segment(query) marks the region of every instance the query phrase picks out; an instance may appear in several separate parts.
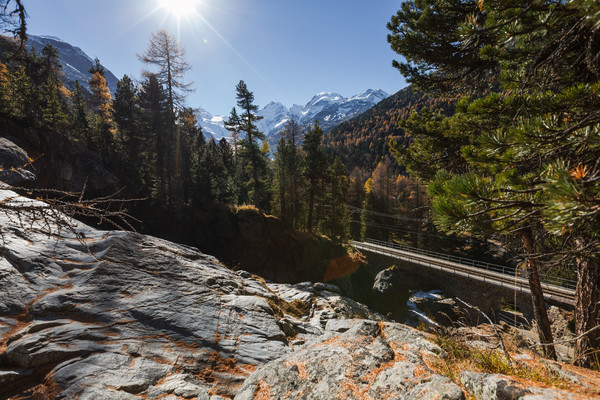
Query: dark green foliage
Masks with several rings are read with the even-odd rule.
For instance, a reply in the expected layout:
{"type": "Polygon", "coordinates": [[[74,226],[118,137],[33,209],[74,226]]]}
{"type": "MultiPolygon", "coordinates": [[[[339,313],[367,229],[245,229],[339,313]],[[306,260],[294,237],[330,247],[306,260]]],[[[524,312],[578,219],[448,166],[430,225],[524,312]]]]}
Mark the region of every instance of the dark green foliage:
{"type": "Polygon", "coordinates": [[[244,138],[240,141],[241,150],[239,155],[242,167],[241,172],[242,179],[245,184],[245,194],[247,195],[242,194],[241,198],[250,200],[258,208],[266,206],[268,203],[267,183],[266,179],[267,171],[267,155],[262,152],[259,144],[259,140],[264,140],[264,134],[259,131],[256,126],[256,122],[263,118],[256,114],[258,110],[258,106],[254,104],[254,97],[253,93],[249,91],[244,81],[240,81],[236,86],[236,94],[237,104],[243,112],[237,118],[237,112],[233,112],[228,123],[228,128],[234,132],[239,132],[244,134],[244,138]]]}
{"type": "Polygon", "coordinates": [[[60,131],[66,128],[68,124],[68,119],[66,109],[66,105],[62,102],[60,97],[58,83],[49,78],[41,88],[41,95],[44,100],[42,104],[41,124],[46,127],[60,131]]]}
{"type": "Polygon", "coordinates": [[[158,200],[164,202],[166,198],[166,153],[170,145],[168,141],[167,117],[168,107],[164,90],[155,75],[151,75],[142,84],[139,93],[139,114],[138,119],[140,127],[140,131],[143,135],[141,139],[145,147],[140,153],[139,162],[142,179],[145,183],[145,187],[149,189],[158,200]]]}
{"type": "MultiPolygon", "coordinates": [[[[438,225],[447,231],[485,237],[496,232],[515,234],[522,238],[523,252],[528,258],[531,278],[536,276],[539,260],[578,266],[578,335],[598,324],[600,313],[598,283],[600,279],[598,256],[600,249],[600,210],[597,206],[600,144],[598,110],[600,106],[599,29],[600,16],[588,1],[570,2],[539,1],[531,2],[491,0],[476,2],[458,2],[408,1],[390,24],[390,43],[407,61],[395,64],[407,78],[429,93],[457,93],[464,97],[452,118],[426,111],[409,119],[403,126],[414,139],[409,150],[404,150],[401,145],[395,147],[397,157],[415,173],[431,182],[429,189],[438,225]],[[448,38],[440,36],[440,26],[448,32],[448,38]],[[483,91],[488,87],[495,89],[492,93],[483,91]]],[[[581,364],[586,364],[591,348],[600,349],[600,334],[592,334],[578,342],[581,364]]],[[[534,299],[544,340],[551,340],[551,334],[544,320],[540,289],[534,299]]]]}
{"type": "Polygon", "coordinates": [[[303,141],[303,149],[306,154],[304,170],[303,174],[307,182],[308,200],[308,212],[306,225],[309,233],[323,216],[323,209],[316,207],[322,202],[323,188],[326,176],[327,159],[322,145],[323,133],[317,121],[314,126],[308,128],[303,141]]]}
{"type": "Polygon", "coordinates": [[[290,120],[285,126],[282,132],[282,136],[278,144],[273,165],[274,174],[273,187],[273,195],[274,199],[272,206],[274,214],[278,216],[291,227],[297,228],[304,224],[300,219],[304,208],[304,202],[301,195],[302,189],[302,179],[303,159],[298,146],[302,133],[302,131],[295,120],[290,120]]]}
{"type": "Polygon", "coordinates": [[[410,0],[404,2],[401,8],[388,24],[388,40],[393,50],[404,57],[405,61],[394,61],[393,65],[416,87],[429,93],[447,95],[459,89],[459,93],[464,93],[463,88],[473,92],[481,91],[489,87],[497,70],[496,62],[481,55],[479,50],[494,41],[493,32],[482,29],[472,36],[465,38],[465,25],[467,21],[472,25],[482,24],[485,18],[485,14],[480,7],[483,2],[476,0],[410,0]]]}
{"type": "Polygon", "coordinates": [[[137,93],[134,83],[130,77],[125,74],[122,79],[117,82],[117,88],[113,104],[113,117],[119,129],[120,140],[124,144],[128,158],[133,158],[138,154],[140,145],[140,139],[136,130],[137,124],[136,117],[139,111],[137,93]]]}
{"type": "Polygon", "coordinates": [[[71,101],[71,105],[69,119],[70,124],[69,129],[74,138],[88,140],[90,132],[89,131],[88,112],[85,99],[82,88],[78,80],[74,85],[71,101]]]}
{"type": "Polygon", "coordinates": [[[333,163],[329,166],[327,180],[328,189],[326,202],[328,207],[325,220],[323,222],[323,232],[333,240],[339,243],[346,241],[350,236],[350,219],[347,208],[349,184],[349,180],[345,167],[339,158],[336,158],[333,163]]]}
{"type": "Polygon", "coordinates": [[[106,72],[104,66],[101,64],[99,59],[95,57],[93,66],[88,70],[89,73],[93,75],[93,74],[98,73],[104,77],[106,72]]]}

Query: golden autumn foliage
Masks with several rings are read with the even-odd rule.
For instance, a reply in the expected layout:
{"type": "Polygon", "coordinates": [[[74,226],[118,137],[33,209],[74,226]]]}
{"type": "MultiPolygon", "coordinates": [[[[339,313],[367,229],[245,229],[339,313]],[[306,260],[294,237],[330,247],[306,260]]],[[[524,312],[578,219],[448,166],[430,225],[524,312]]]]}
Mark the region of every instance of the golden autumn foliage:
{"type": "Polygon", "coordinates": [[[341,159],[345,166],[351,171],[356,167],[368,171],[373,171],[384,155],[389,154],[389,142],[391,138],[400,141],[408,141],[398,123],[408,118],[412,112],[420,110],[424,107],[447,110],[452,109],[456,99],[452,98],[440,98],[432,99],[419,92],[414,92],[408,87],[387,98],[357,118],[343,123],[338,126],[324,136],[324,146],[341,159]]]}

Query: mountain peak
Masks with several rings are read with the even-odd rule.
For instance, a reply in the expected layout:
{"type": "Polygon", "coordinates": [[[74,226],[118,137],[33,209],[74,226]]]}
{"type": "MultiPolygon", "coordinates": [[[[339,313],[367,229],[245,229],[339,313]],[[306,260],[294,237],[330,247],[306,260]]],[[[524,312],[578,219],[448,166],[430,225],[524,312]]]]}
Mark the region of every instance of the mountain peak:
{"type": "MultiPolygon", "coordinates": [[[[336,92],[324,91],[317,94],[304,106],[294,105],[289,108],[279,102],[271,101],[257,113],[264,118],[257,122],[258,129],[266,135],[271,146],[275,145],[279,138],[279,133],[286,123],[293,118],[303,127],[318,121],[323,130],[328,131],[337,125],[347,120],[355,117],[372,107],[388,96],[384,91],[369,89],[350,98],[346,98],[336,92]]],[[[222,124],[222,117],[214,117],[207,113],[198,118],[205,133],[211,133],[217,140],[223,135],[228,135],[228,131],[218,126],[222,124]]]]}

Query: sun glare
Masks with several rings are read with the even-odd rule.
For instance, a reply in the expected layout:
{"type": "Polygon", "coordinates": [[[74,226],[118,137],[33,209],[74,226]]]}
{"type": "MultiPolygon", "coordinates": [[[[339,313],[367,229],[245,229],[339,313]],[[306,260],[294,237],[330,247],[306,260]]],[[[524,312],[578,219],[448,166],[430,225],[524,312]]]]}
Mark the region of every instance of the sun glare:
{"type": "Polygon", "coordinates": [[[199,0],[160,0],[160,7],[179,18],[189,16],[195,12],[198,4],[199,0]]]}

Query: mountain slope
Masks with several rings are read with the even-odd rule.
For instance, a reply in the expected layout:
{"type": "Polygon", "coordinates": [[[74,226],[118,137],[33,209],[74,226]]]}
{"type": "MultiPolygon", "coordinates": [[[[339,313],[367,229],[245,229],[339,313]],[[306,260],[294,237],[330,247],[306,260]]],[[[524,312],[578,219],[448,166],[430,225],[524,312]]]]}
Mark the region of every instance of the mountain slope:
{"type": "Polygon", "coordinates": [[[442,98],[432,99],[419,92],[416,92],[409,86],[382,101],[362,114],[355,118],[340,124],[324,137],[324,143],[330,153],[341,158],[349,171],[357,168],[368,171],[373,171],[384,155],[389,154],[389,140],[393,138],[399,140],[408,141],[403,131],[398,125],[399,121],[405,119],[414,111],[418,111],[424,107],[448,110],[452,110],[455,99],[446,99],[442,98]]]}
{"type": "MultiPolygon", "coordinates": [[[[40,52],[45,45],[51,45],[57,49],[59,53],[59,59],[63,68],[65,85],[71,90],[77,79],[81,85],[89,91],[89,86],[88,82],[92,76],[88,71],[94,63],[92,58],[79,48],[52,36],[42,36],[28,35],[28,40],[27,45],[29,49],[35,48],[36,52],[40,52]]],[[[117,79],[113,73],[105,67],[106,72],[105,77],[107,81],[109,88],[114,95],[117,85],[117,79]]]]}
{"type": "MultiPolygon", "coordinates": [[[[286,123],[293,118],[298,122],[301,127],[305,127],[318,121],[322,129],[326,132],[332,129],[341,122],[354,118],[388,97],[387,93],[381,90],[374,90],[370,89],[362,93],[349,98],[344,97],[336,93],[328,92],[322,92],[316,95],[304,106],[294,105],[290,108],[278,102],[271,102],[261,109],[257,114],[264,118],[257,122],[258,129],[267,136],[267,140],[271,146],[275,145],[279,138],[279,133],[286,123]]],[[[202,109],[199,120],[204,131],[212,134],[215,139],[229,136],[224,127],[223,121],[226,117],[214,116],[202,109]]]]}

